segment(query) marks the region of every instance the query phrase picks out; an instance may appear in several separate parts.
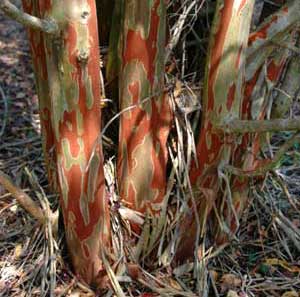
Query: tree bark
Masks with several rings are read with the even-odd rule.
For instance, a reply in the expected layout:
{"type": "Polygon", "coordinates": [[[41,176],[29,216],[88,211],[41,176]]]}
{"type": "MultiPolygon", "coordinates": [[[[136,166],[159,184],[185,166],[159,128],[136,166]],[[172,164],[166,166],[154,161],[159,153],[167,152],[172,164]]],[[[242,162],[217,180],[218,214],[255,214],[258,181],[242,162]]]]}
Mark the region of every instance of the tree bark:
{"type": "MultiPolygon", "coordinates": [[[[284,122],[264,121],[270,102],[271,94],[273,89],[276,85],[282,73],[289,55],[288,51],[285,49],[279,51],[265,62],[266,65],[260,67],[257,72],[251,80],[245,83],[245,91],[241,111],[243,120],[235,120],[231,123],[236,123],[235,127],[244,127],[242,134],[242,143],[235,151],[232,162],[236,166],[247,172],[255,170],[260,166],[263,166],[261,161],[257,159],[262,145],[262,138],[260,132],[268,132],[279,124],[286,127],[291,128],[292,122],[284,122]],[[254,134],[249,134],[250,131],[254,134]],[[252,126],[255,126],[254,130],[252,126]]],[[[237,175],[233,177],[231,189],[232,200],[231,213],[227,212],[230,206],[228,205],[224,216],[231,232],[231,234],[235,234],[239,226],[239,220],[245,209],[250,203],[249,190],[249,186],[250,180],[248,176],[237,175]]],[[[225,234],[219,229],[216,233],[217,241],[220,243],[228,240],[229,236],[225,234]]],[[[236,133],[231,129],[226,130],[229,127],[224,123],[223,128],[225,133],[229,132],[231,134],[236,133]]],[[[233,172],[227,171],[231,174],[233,172]]]]}
{"type": "Polygon", "coordinates": [[[183,222],[181,234],[182,238],[177,254],[177,259],[181,260],[193,255],[190,253],[194,251],[191,247],[197,248],[197,241],[200,234],[199,230],[206,226],[208,217],[218,199],[223,199],[228,193],[222,193],[221,186],[224,181],[220,181],[218,171],[220,165],[228,163],[236,145],[231,137],[227,137],[215,131],[215,123],[217,118],[220,121],[239,118],[245,73],[245,65],[246,51],[250,29],[250,25],[254,1],[252,0],[245,1],[233,0],[228,1],[218,0],[211,33],[209,49],[206,67],[203,101],[202,120],[200,134],[197,146],[197,153],[198,167],[195,162],[191,167],[190,177],[192,185],[201,194],[195,196],[195,203],[191,208],[190,213],[183,222]],[[198,225],[194,215],[199,216],[198,225]]]}
{"type": "MultiPolygon", "coordinates": [[[[164,92],[164,71],[166,19],[166,5],[164,0],[146,1],[133,0],[124,2],[124,19],[120,38],[121,42],[121,72],[119,81],[120,95],[120,106],[121,110],[133,105],[136,107],[121,115],[120,125],[118,161],[118,180],[121,199],[128,207],[143,213],[147,213],[151,216],[158,216],[162,208],[167,183],[166,178],[167,152],[166,143],[169,132],[171,120],[171,113],[168,98],[164,92]]],[[[138,226],[133,226],[140,230],[138,226]]]]}
{"type": "MultiPolygon", "coordinates": [[[[44,35],[42,31],[35,30],[32,28],[28,28],[28,36],[30,45],[33,64],[33,68],[35,75],[35,81],[37,93],[39,101],[39,111],[41,124],[43,152],[46,164],[46,171],[47,169],[49,183],[51,188],[54,192],[58,190],[56,164],[56,157],[54,153],[54,136],[50,111],[51,109],[51,103],[48,76],[48,72],[46,58],[46,52],[44,42],[44,35]]],[[[23,10],[30,15],[35,16],[41,19],[44,15],[42,8],[37,0],[22,0],[23,10]]]]}
{"type": "Polygon", "coordinates": [[[75,271],[79,275],[89,284],[93,283],[100,284],[103,273],[103,266],[101,254],[109,252],[110,242],[110,234],[108,204],[105,195],[102,149],[98,141],[100,133],[101,117],[100,102],[101,96],[100,63],[96,9],[94,0],[43,1],[35,0],[23,0],[24,10],[41,18],[51,18],[58,24],[60,35],[52,35],[30,30],[29,35],[32,51],[39,98],[43,131],[45,138],[45,150],[51,172],[56,172],[51,168],[55,162],[57,174],[57,180],[65,226],[66,236],[70,254],[75,271]]]}

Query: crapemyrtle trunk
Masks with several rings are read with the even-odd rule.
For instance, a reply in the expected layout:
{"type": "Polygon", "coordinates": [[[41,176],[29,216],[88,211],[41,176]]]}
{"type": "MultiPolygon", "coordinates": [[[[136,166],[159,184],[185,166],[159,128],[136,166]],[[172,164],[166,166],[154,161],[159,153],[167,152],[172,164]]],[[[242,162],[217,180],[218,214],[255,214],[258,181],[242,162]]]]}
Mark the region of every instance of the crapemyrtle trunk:
{"type": "MultiPolygon", "coordinates": [[[[259,68],[252,80],[246,83],[243,101],[242,114],[243,119],[261,120],[265,119],[267,113],[271,103],[270,100],[272,89],[276,84],[282,73],[288,57],[288,50],[285,49],[280,51],[274,56],[266,60],[266,65],[259,68]]],[[[262,136],[266,136],[258,133],[250,134],[243,134],[242,142],[240,146],[236,149],[233,162],[235,166],[242,169],[245,173],[253,171],[264,165],[265,160],[259,160],[259,154],[265,143],[262,136]]],[[[234,176],[232,183],[232,200],[233,210],[229,216],[228,211],[226,211],[224,216],[232,234],[235,234],[239,226],[239,220],[245,209],[249,205],[250,201],[249,195],[251,178],[247,176],[234,176]]],[[[228,240],[228,235],[224,234],[220,229],[216,232],[217,241],[220,243],[228,240]]]]}
{"type": "MultiPolygon", "coordinates": [[[[207,224],[207,220],[213,208],[218,205],[222,205],[222,200],[227,198],[228,193],[226,189],[226,177],[222,171],[223,166],[231,161],[236,144],[235,139],[230,135],[226,135],[216,129],[216,125],[224,124],[228,121],[240,118],[241,99],[243,94],[243,85],[245,74],[245,53],[247,46],[254,0],[241,1],[237,0],[218,0],[211,33],[209,49],[207,60],[204,86],[202,118],[200,134],[197,146],[197,157],[198,165],[192,164],[190,176],[195,195],[191,208],[191,214],[187,216],[182,225],[182,239],[177,254],[177,259],[183,259],[192,255],[196,237],[200,236],[199,228],[204,230],[207,224]],[[199,219],[195,220],[195,211],[199,219]]],[[[222,232],[228,232],[225,225],[222,232]]],[[[202,231],[201,238],[206,235],[202,231]]],[[[222,211],[220,206],[218,211],[222,211]]]]}
{"type": "Polygon", "coordinates": [[[46,132],[46,156],[51,153],[54,157],[50,158],[56,165],[58,187],[64,220],[67,243],[75,272],[79,275],[88,283],[100,283],[100,279],[103,275],[102,255],[106,254],[110,245],[110,238],[108,205],[106,200],[103,169],[102,150],[99,140],[101,119],[100,101],[101,95],[99,46],[95,0],[83,0],[53,1],[23,0],[24,9],[42,18],[52,18],[59,25],[59,35],[44,34],[30,31],[30,40],[33,54],[38,92],[40,98],[42,123],[46,132]]]}
{"type": "MultiPolygon", "coordinates": [[[[171,114],[168,99],[164,91],[164,73],[166,18],[166,5],[164,0],[146,1],[132,0],[124,2],[124,16],[120,38],[121,49],[119,52],[121,60],[119,81],[120,95],[120,108],[122,112],[120,120],[119,147],[118,158],[118,180],[121,199],[127,207],[153,216],[159,214],[162,208],[163,200],[166,190],[166,176],[167,154],[166,143],[170,128],[171,114]]],[[[139,227],[131,224],[140,231],[139,227]]]]}
{"type": "MultiPolygon", "coordinates": [[[[210,218],[211,225],[216,243],[221,244],[231,239],[239,227],[239,220],[245,208],[249,202],[249,177],[232,176],[225,168],[227,163],[243,169],[245,173],[252,171],[270,161],[267,160],[258,161],[258,155],[260,150],[264,145],[259,134],[248,134],[241,136],[216,133],[215,123],[226,125],[226,122],[236,118],[258,120],[265,119],[267,111],[270,106],[270,90],[275,86],[283,71],[289,54],[287,49],[280,50],[271,56],[274,51],[276,42],[285,42],[290,40],[293,27],[299,18],[299,2],[291,1],[272,16],[268,17],[262,25],[253,33],[249,35],[249,20],[252,14],[253,1],[218,1],[216,14],[213,27],[207,68],[203,103],[204,111],[200,136],[197,148],[199,166],[193,166],[191,170],[191,180],[198,193],[196,197],[196,206],[202,228],[210,218]],[[237,40],[227,35],[231,28],[230,23],[234,24],[239,18],[239,14],[231,14],[230,7],[241,7],[233,11],[247,14],[234,25],[237,33],[241,25],[245,34],[238,35],[237,40]],[[237,75],[236,71],[239,64],[243,65],[237,75]],[[226,63],[226,59],[230,59],[231,63],[226,63]],[[236,82],[230,79],[235,76],[236,82]],[[224,190],[220,192],[220,185],[224,190]],[[259,92],[265,93],[263,97],[259,92]],[[208,192],[208,188],[214,190],[208,192]],[[270,40],[275,42],[270,44],[270,40]]],[[[196,228],[196,221],[186,219],[183,229],[188,229],[187,225],[192,225],[193,235],[189,237],[195,240],[196,228]]],[[[191,240],[186,239],[178,251],[179,256],[185,257],[186,246],[190,245],[191,240]]]]}
{"type": "MultiPolygon", "coordinates": [[[[299,55],[294,53],[291,58],[288,64],[284,79],[280,87],[281,90],[274,99],[274,103],[272,107],[271,116],[273,118],[282,118],[286,117],[291,108],[294,98],[298,95],[299,89],[300,65],[300,60],[299,55]]],[[[296,38],[297,39],[296,46],[299,47],[300,43],[300,39],[298,35],[296,38]]]]}
{"type": "MultiPolygon", "coordinates": [[[[260,48],[260,44],[263,44],[267,40],[275,40],[293,45],[295,42],[295,33],[291,26],[296,19],[293,15],[293,8],[285,6],[272,16],[265,20],[256,31],[250,34],[248,45],[248,54],[246,66],[246,77],[244,95],[242,103],[241,114],[242,119],[249,120],[263,120],[272,117],[270,110],[273,100],[273,92],[285,68],[290,55],[290,50],[287,48],[276,48],[275,43],[269,46],[260,48]],[[288,23],[286,20],[286,15],[291,15],[288,23]]],[[[241,144],[235,152],[233,162],[236,167],[240,168],[246,173],[253,172],[258,168],[266,165],[270,160],[260,159],[259,152],[266,147],[266,135],[262,135],[258,133],[251,134],[247,133],[243,135],[241,144]]],[[[232,202],[236,216],[226,214],[225,217],[232,234],[236,232],[239,226],[239,219],[245,209],[251,201],[249,198],[249,185],[251,178],[244,176],[234,176],[232,184],[232,202]]],[[[229,240],[227,236],[219,230],[217,233],[218,242],[222,242],[229,240]]]]}
{"type": "MultiPolygon", "coordinates": [[[[50,113],[51,107],[50,93],[48,79],[48,73],[46,59],[46,54],[44,44],[44,35],[42,32],[31,29],[28,29],[28,36],[31,49],[32,58],[35,77],[36,88],[39,101],[39,111],[41,124],[43,151],[46,164],[46,168],[48,175],[48,180],[52,190],[57,191],[56,160],[53,152],[54,144],[54,136],[50,113]]],[[[39,4],[39,1],[29,0],[22,0],[23,8],[27,13],[41,18],[44,13],[39,4]]]]}

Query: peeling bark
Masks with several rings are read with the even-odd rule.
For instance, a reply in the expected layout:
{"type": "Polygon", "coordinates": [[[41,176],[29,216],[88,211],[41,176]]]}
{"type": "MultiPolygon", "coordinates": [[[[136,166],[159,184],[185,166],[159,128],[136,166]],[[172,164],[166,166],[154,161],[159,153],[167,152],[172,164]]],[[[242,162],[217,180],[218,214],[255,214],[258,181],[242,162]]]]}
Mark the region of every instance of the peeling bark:
{"type": "Polygon", "coordinates": [[[261,67],[264,62],[270,55],[274,49],[276,45],[272,42],[278,42],[282,43],[286,42],[289,38],[290,32],[296,25],[300,20],[300,1],[294,0],[285,5],[275,13],[267,18],[257,29],[256,31],[250,34],[247,52],[247,63],[246,82],[253,78],[256,72],[261,67]]]}
{"type": "MultiPolygon", "coordinates": [[[[260,132],[264,130],[269,131],[272,126],[278,128],[278,125],[291,128],[291,122],[278,121],[277,123],[272,121],[263,121],[267,113],[270,103],[271,92],[276,85],[282,73],[289,55],[288,50],[281,50],[272,57],[268,59],[265,66],[261,67],[251,80],[246,84],[241,112],[243,120],[238,122],[239,129],[243,126],[248,129],[243,132],[242,143],[235,151],[232,163],[244,171],[254,171],[259,167],[265,165],[261,160],[258,160],[258,155],[262,146],[261,136],[260,132]],[[255,128],[251,129],[253,125],[255,128]],[[251,132],[255,134],[248,134],[251,132]]],[[[231,232],[231,234],[235,234],[239,226],[239,220],[245,209],[250,204],[249,195],[249,187],[250,179],[246,176],[235,176],[232,181],[232,205],[235,216],[231,215],[226,211],[224,216],[231,232]]],[[[219,230],[216,237],[218,242],[225,242],[230,237],[219,230]]],[[[234,133],[233,130],[226,132],[234,133]]],[[[226,125],[222,128],[226,129],[226,125]]]]}

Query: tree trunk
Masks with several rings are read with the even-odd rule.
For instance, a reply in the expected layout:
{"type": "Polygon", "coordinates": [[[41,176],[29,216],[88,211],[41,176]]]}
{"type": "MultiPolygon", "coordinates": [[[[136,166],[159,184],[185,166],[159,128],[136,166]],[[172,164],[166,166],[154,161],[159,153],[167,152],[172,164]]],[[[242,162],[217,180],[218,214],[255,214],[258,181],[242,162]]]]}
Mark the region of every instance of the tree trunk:
{"type": "MultiPolygon", "coordinates": [[[[295,41],[294,32],[287,31],[298,18],[291,16],[285,23],[286,14],[293,15],[293,7],[285,6],[280,10],[263,22],[256,31],[249,35],[248,59],[246,67],[246,76],[245,89],[241,111],[242,119],[253,120],[262,120],[271,116],[268,111],[272,105],[272,93],[280,78],[290,55],[290,50],[287,48],[276,48],[276,43],[271,44],[260,49],[259,55],[253,55],[253,49],[256,49],[256,54],[258,51],[258,45],[266,40],[283,41],[288,44],[293,45],[295,41]],[[269,28],[269,35],[265,28],[269,28]],[[284,34],[279,30],[283,30],[284,34]]],[[[234,162],[235,166],[242,169],[245,172],[255,171],[259,167],[265,166],[270,160],[259,160],[259,151],[264,148],[266,143],[266,135],[258,133],[251,134],[247,133],[243,135],[242,143],[239,148],[235,151],[234,162]]],[[[231,215],[225,215],[228,224],[233,235],[237,230],[239,225],[238,221],[244,210],[250,202],[249,197],[249,184],[251,180],[248,176],[234,176],[232,184],[232,200],[233,208],[236,218],[231,215]]],[[[229,238],[223,235],[220,229],[217,236],[219,242],[223,242],[229,238]]]]}
{"type": "MultiPolygon", "coordinates": [[[[190,178],[196,194],[191,204],[191,213],[184,221],[181,234],[182,238],[177,255],[178,260],[191,256],[194,251],[191,247],[198,248],[199,238],[205,236],[205,230],[209,214],[216,204],[221,206],[218,212],[222,212],[222,200],[228,198],[229,194],[226,188],[227,178],[222,171],[222,167],[230,162],[235,148],[237,144],[232,136],[219,133],[214,128],[219,123],[224,123],[229,120],[239,118],[245,73],[245,51],[247,46],[254,0],[241,1],[237,0],[218,0],[210,40],[209,51],[207,60],[204,86],[202,120],[199,140],[197,146],[197,155],[198,167],[194,162],[191,169],[190,178]],[[195,211],[200,218],[195,220],[195,211]],[[225,191],[221,190],[223,184],[225,191]]],[[[223,232],[228,233],[229,231],[223,221],[223,232]]]]}
{"type": "MultiPolygon", "coordinates": [[[[57,190],[56,158],[53,152],[54,146],[54,135],[53,131],[50,110],[51,110],[50,89],[49,91],[48,73],[46,59],[46,53],[44,45],[44,33],[30,28],[28,30],[28,36],[30,44],[33,63],[33,67],[35,75],[35,80],[38,98],[39,100],[39,110],[41,126],[42,136],[43,151],[46,164],[46,171],[47,169],[49,183],[53,191],[57,190]]],[[[23,7],[24,11],[32,15],[42,18],[43,11],[40,8],[39,1],[30,1],[22,0],[23,7]]]]}
{"type": "MultiPolygon", "coordinates": [[[[167,154],[166,142],[168,137],[171,120],[171,113],[168,98],[164,92],[164,71],[166,19],[166,7],[164,0],[146,1],[124,1],[124,19],[120,38],[121,42],[121,71],[119,83],[120,93],[120,108],[123,110],[132,106],[130,110],[122,113],[120,123],[118,162],[118,180],[121,199],[128,207],[142,213],[147,213],[151,216],[157,216],[161,212],[166,190],[166,176],[167,154]]],[[[157,230],[154,217],[152,221],[154,232],[157,230]]],[[[136,231],[141,231],[138,225],[132,224],[136,231]]]]}
{"type": "Polygon", "coordinates": [[[99,141],[101,118],[100,102],[101,96],[100,65],[96,9],[94,0],[43,1],[33,0],[23,0],[24,10],[42,18],[52,18],[58,25],[60,34],[54,35],[37,32],[30,30],[30,40],[35,68],[38,93],[41,104],[41,113],[43,132],[46,136],[46,157],[52,152],[54,157],[47,157],[56,163],[57,177],[65,226],[67,242],[75,271],[88,283],[99,283],[103,268],[101,255],[109,250],[110,242],[109,218],[108,207],[105,195],[102,149],[99,141]]]}
{"type": "MultiPolygon", "coordinates": [[[[75,272],[88,283],[103,286],[104,267],[109,259],[111,244],[109,211],[105,191],[101,138],[101,83],[96,0],[22,0],[25,11],[39,18],[40,22],[31,25],[36,29],[28,29],[39,99],[44,151],[49,179],[54,190],[59,190],[68,246],[75,272]],[[53,30],[42,32],[44,23],[56,23],[53,30]]],[[[196,160],[192,165],[189,173],[192,189],[187,213],[180,226],[179,235],[175,231],[176,260],[182,261],[194,254],[199,257],[200,239],[205,245],[206,233],[209,226],[217,243],[228,241],[238,228],[239,219],[248,201],[249,176],[239,176],[228,168],[239,168],[234,172],[249,172],[264,164],[257,157],[262,144],[257,130],[238,136],[224,128],[233,120],[264,120],[270,106],[269,94],[280,77],[290,52],[283,48],[270,57],[278,43],[291,39],[293,35],[293,27],[299,19],[300,4],[299,0],[291,1],[263,23],[254,34],[249,35],[254,0],[218,0],[211,34],[205,75],[200,134],[198,138],[196,160]]],[[[158,241],[166,216],[168,198],[166,194],[167,183],[166,176],[168,158],[166,142],[169,134],[172,118],[168,97],[164,90],[164,75],[166,35],[166,0],[142,1],[138,0],[118,1],[98,1],[98,15],[101,19],[100,37],[106,44],[110,33],[110,46],[107,69],[107,79],[114,91],[119,90],[120,110],[120,124],[117,177],[122,206],[139,213],[142,217],[130,221],[133,231],[139,235],[131,260],[137,260],[150,254],[158,241]]],[[[286,84],[296,96],[298,86],[292,75],[299,64],[299,58],[291,61],[286,84]]],[[[284,96],[278,97],[278,104],[284,103],[283,109],[275,105],[273,115],[285,113],[292,100],[285,104],[284,96]]]]}

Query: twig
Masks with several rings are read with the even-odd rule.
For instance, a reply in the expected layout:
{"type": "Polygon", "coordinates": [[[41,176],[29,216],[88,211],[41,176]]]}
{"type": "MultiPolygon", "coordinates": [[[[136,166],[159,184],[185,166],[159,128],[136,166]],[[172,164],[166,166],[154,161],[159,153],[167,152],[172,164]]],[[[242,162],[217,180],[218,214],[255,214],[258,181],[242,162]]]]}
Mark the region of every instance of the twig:
{"type": "Polygon", "coordinates": [[[43,189],[40,185],[37,178],[34,173],[29,171],[30,170],[25,166],[25,171],[28,177],[31,184],[36,190],[36,194],[40,201],[43,211],[46,215],[46,220],[45,224],[46,226],[45,231],[47,235],[49,258],[45,265],[50,265],[49,269],[50,283],[50,291],[49,293],[50,297],[55,296],[54,293],[56,285],[56,257],[54,248],[56,245],[55,238],[54,240],[53,235],[57,238],[58,226],[58,211],[55,213],[52,212],[46,195],[43,189]]]}
{"type": "Polygon", "coordinates": [[[2,98],[4,105],[4,111],[3,120],[0,132],[0,139],[4,133],[6,127],[8,116],[8,104],[7,99],[3,90],[0,84],[0,94],[2,98]]]}
{"type": "Polygon", "coordinates": [[[234,175],[245,176],[253,177],[258,176],[262,176],[266,174],[269,171],[273,169],[277,166],[280,161],[281,157],[285,154],[288,149],[296,143],[300,141],[300,134],[296,133],[282,146],[280,148],[277,152],[273,159],[268,163],[256,169],[247,171],[230,165],[225,165],[224,168],[234,175]]]}
{"type": "Polygon", "coordinates": [[[19,9],[14,5],[7,0],[1,0],[0,4],[0,8],[6,15],[20,23],[24,25],[33,29],[42,31],[49,34],[55,34],[59,32],[59,30],[58,26],[54,20],[44,20],[31,15],[24,12],[19,9]]]}
{"type": "Polygon", "coordinates": [[[19,147],[25,144],[33,143],[37,141],[37,142],[41,143],[41,137],[39,136],[32,136],[34,137],[24,139],[17,141],[9,143],[6,143],[0,146],[0,150],[3,149],[7,149],[9,147],[19,147]]]}
{"type": "Polygon", "coordinates": [[[46,218],[44,214],[42,209],[24,192],[20,189],[15,186],[10,180],[9,177],[0,170],[0,183],[6,190],[12,194],[12,195],[26,211],[32,215],[41,225],[44,225],[46,221],[46,218]]]}
{"type": "Polygon", "coordinates": [[[275,217],[274,221],[279,225],[286,235],[294,244],[298,251],[300,252],[300,243],[296,236],[295,235],[295,230],[291,228],[283,222],[280,218],[276,217],[275,217]]]}
{"type": "Polygon", "coordinates": [[[218,297],[220,296],[218,292],[218,291],[214,277],[210,271],[209,274],[209,275],[211,283],[215,296],[218,297]]]}
{"type": "Polygon", "coordinates": [[[287,44],[285,43],[279,42],[276,40],[272,40],[269,42],[279,47],[285,48],[290,50],[298,55],[300,55],[300,48],[291,44],[287,44]]]}
{"type": "MultiPolygon", "coordinates": [[[[181,34],[183,30],[183,28],[187,18],[188,17],[190,12],[193,8],[196,5],[197,1],[193,1],[189,6],[190,7],[184,7],[183,13],[181,13],[179,18],[178,18],[177,22],[174,26],[174,32],[172,35],[172,37],[167,47],[165,58],[165,61],[168,61],[170,55],[172,51],[176,46],[179,40],[181,34]]],[[[203,5],[204,1],[202,1],[201,6],[203,5]]]]}
{"type": "Polygon", "coordinates": [[[139,282],[146,287],[150,288],[153,292],[159,293],[162,296],[174,296],[172,295],[179,296],[191,297],[195,297],[197,296],[193,293],[188,291],[189,292],[182,291],[174,288],[168,285],[167,283],[160,280],[152,275],[142,268],[140,266],[140,269],[142,273],[142,275],[137,278],[138,282],[139,282]],[[155,284],[150,280],[152,280],[157,283],[160,287],[156,287],[155,284]],[[146,280],[144,279],[147,278],[146,280]]]}
{"type": "Polygon", "coordinates": [[[297,201],[295,201],[291,195],[287,186],[284,181],[284,177],[279,173],[275,171],[272,172],[275,178],[282,190],[293,209],[298,212],[299,210],[299,208],[297,206],[297,201]]]}
{"type": "Polygon", "coordinates": [[[300,130],[300,119],[285,119],[263,120],[240,120],[236,119],[225,123],[217,124],[215,128],[222,130],[226,133],[255,133],[274,132],[291,131],[296,130],[300,130]]]}

